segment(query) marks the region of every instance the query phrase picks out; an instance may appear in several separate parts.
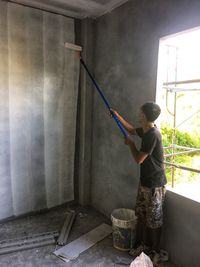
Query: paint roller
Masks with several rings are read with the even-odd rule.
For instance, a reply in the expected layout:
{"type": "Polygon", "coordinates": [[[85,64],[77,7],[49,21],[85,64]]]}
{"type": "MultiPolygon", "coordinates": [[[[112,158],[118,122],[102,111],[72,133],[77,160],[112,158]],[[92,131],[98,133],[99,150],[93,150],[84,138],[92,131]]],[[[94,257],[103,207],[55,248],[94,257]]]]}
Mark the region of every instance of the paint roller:
{"type": "Polygon", "coordinates": [[[80,46],[69,43],[65,43],[65,47],[72,50],[76,51],[80,60],[80,62],[83,67],[87,73],[91,80],[101,97],[106,106],[116,122],[120,130],[124,137],[126,137],[128,136],[126,131],[117,117],[114,112],[113,112],[109,103],[105,97],[100,87],[95,79],[89,70],[83,59],[82,59],[80,54],[82,50],[82,47],[80,46]]]}

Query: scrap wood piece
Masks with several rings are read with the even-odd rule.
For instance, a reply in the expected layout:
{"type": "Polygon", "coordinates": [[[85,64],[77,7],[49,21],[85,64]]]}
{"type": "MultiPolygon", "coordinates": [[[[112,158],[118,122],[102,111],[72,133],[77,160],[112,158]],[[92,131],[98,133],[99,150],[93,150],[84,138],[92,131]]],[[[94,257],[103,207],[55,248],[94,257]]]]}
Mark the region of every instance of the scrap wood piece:
{"type": "Polygon", "coordinates": [[[4,240],[0,241],[0,255],[20,251],[48,245],[53,244],[55,243],[55,239],[58,235],[58,232],[56,231],[52,232],[49,232],[37,234],[29,236],[26,236],[19,238],[4,240]]]}
{"type": "Polygon", "coordinates": [[[67,217],[62,228],[59,236],[57,241],[58,245],[65,245],[67,242],[68,237],[72,226],[75,219],[76,213],[74,211],[70,211],[72,212],[68,213],[67,217]]]}
{"type": "Polygon", "coordinates": [[[107,236],[112,233],[112,227],[104,223],[102,224],[86,234],[83,235],[77,239],[73,241],[67,245],[53,252],[54,254],[55,255],[59,257],[66,262],[77,258],[80,254],[94,245],[98,242],[105,238],[107,236]]]}

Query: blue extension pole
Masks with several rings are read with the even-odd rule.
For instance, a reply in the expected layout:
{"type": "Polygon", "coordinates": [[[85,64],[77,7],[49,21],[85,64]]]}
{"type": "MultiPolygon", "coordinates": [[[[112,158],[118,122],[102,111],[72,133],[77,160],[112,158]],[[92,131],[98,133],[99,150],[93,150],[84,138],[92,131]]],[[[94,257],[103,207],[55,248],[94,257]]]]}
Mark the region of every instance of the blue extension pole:
{"type": "Polygon", "coordinates": [[[127,137],[128,136],[126,132],[126,131],[117,117],[113,112],[111,109],[111,107],[105,97],[103,93],[98,84],[88,69],[85,63],[81,57],[80,60],[80,61],[83,66],[91,79],[95,87],[99,93],[108,109],[111,113],[116,122],[124,137],[127,137]]]}

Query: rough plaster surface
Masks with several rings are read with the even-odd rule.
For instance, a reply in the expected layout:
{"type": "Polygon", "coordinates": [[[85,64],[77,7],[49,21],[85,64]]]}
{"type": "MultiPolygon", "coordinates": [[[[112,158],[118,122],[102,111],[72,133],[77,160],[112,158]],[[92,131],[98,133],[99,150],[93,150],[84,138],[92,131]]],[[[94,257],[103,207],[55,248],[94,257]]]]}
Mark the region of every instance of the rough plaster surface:
{"type": "MultiPolygon", "coordinates": [[[[81,205],[91,205],[91,177],[92,155],[92,120],[93,116],[92,107],[93,95],[94,91],[93,86],[86,73],[82,66],[80,68],[80,77],[78,115],[77,122],[78,126],[77,143],[77,153],[78,157],[76,163],[78,167],[77,169],[78,175],[76,190],[78,191],[78,200],[81,205]]],[[[95,22],[88,19],[80,22],[77,26],[81,33],[77,39],[77,43],[82,45],[83,49],[82,56],[91,71],[93,70],[94,54],[93,55],[94,35],[94,26],[95,22]]]]}
{"type": "Polygon", "coordinates": [[[0,219],[58,205],[73,199],[74,186],[73,182],[75,137],[79,66],[79,62],[74,57],[74,53],[69,50],[64,49],[64,42],[74,42],[74,20],[25,7],[0,1],[0,57],[0,92],[1,96],[0,103],[0,139],[1,143],[0,168],[1,177],[0,182],[0,219]]]}
{"type": "Polygon", "coordinates": [[[163,245],[167,247],[171,259],[176,262],[178,266],[182,267],[191,266],[198,267],[200,262],[200,257],[199,253],[200,241],[199,235],[200,231],[200,204],[194,201],[169,191],[168,190],[166,198],[164,228],[163,240],[162,241],[163,245]]]}
{"type": "Polygon", "coordinates": [[[1,203],[2,207],[8,207],[5,209],[0,209],[0,217],[3,218],[11,216],[13,214],[12,195],[11,181],[10,164],[10,150],[8,149],[10,145],[10,141],[9,134],[10,130],[9,125],[9,98],[8,81],[7,76],[8,78],[8,45],[7,22],[7,3],[1,3],[0,16],[0,53],[1,57],[0,64],[0,89],[1,87],[0,94],[0,122],[1,120],[0,127],[0,185],[0,189],[1,203]]]}
{"type": "MultiPolygon", "coordinates": [[[[104,16],[97,21],[96,26],[95,74],[102,88],[112,107],[116,109],[126,118],[131,121],[137,126],[139,108],[145,101],[154,99],[155,94],[155,89],[156,79],[155,75],[156,67],[156,62],[152,64],[157,55],[157,46],[149,31],[150,25],[146,31],[140,32],[142,18],[138,17],[134,8],[125,10],[124,6],[115,11],[110,15],[104,16]],[[148,47],[143,45],[148,40],[148,47]],[[138,19],[138,23],[131,22],[138,19]]],[[[109,118],[106,113],[107,112],[98,94],[94,92],[94,101],[93,112],[94,116],[93,123],[93,153],[92,176],[93,180],[92,187],[92,201],[94,206],[99,208],[103,212],[109,215],[114,208],[123,207],[134,207],[139,179],[139,167],[134,162],[128,149],[124,144],[123,137],[114,121],[109,118]]],[[[140,142],[139,138],[134,138],[138,146],[140,142]]]]}
{"type": "MultiPolygon", "coordinates": [[[[95,57],[95,65],[94,70],[96,78],[103,89],[106,96],[110,101],[112,107],[116,109],[129,120],[131,120],[137,127],[137,115],[139,107],[146,101],[155,99],[156,89],[157,58],[158,56],[159,38],[200,25],[200,2],[196,0],[190,1],[186,0],[182,1],[144,1],[130,1],[111,13],[99,18],[96,22],[95,32],[96,42],[94,47],[95,57]]],[[[139,173],[139,169],[132,159],[130,153],[123,143],[123,139],[117,127],[114,122],[110,120],[106,114],[106,110],[98,94],[94,93],[93,112],[92,166],[92,205],[109,217],[114,208],[125,207],[134,207],[135,200],[136,196],[139,173]]],[[[165,249],[169,250],[171,259],[179,266],[184,267],[192,266],[199,267],[199,255],[197,251],[200,246],[199,231],[199,203],[191,202],[189,200],[176,197],[171,192],[167,198],[166,203],[167,207],[166,212],[167,223],[164,228],[164,233],[163,245],[165,249]],[[182,208],[186,206],[189,208],[182,208]]]]}

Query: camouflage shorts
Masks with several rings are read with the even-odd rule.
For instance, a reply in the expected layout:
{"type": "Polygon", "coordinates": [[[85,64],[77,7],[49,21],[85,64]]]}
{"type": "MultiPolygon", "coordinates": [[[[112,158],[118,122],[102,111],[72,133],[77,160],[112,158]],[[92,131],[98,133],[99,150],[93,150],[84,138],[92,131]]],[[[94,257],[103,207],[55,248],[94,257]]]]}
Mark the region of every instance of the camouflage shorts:
{"type": "Polygon", "coordinates": [[[136,203],[135,211],[138,218],[142,220],[146,223],[147,227],[154,229],[162,226],[163,222],[163,205],[166,191],[165,187],[149,188],[139,185],[137,198],[136,203]]]}

